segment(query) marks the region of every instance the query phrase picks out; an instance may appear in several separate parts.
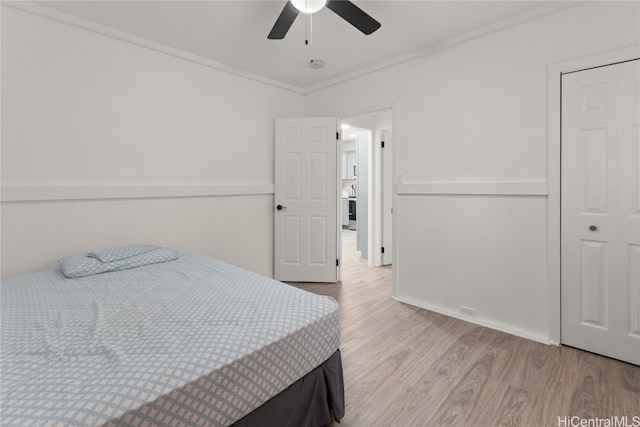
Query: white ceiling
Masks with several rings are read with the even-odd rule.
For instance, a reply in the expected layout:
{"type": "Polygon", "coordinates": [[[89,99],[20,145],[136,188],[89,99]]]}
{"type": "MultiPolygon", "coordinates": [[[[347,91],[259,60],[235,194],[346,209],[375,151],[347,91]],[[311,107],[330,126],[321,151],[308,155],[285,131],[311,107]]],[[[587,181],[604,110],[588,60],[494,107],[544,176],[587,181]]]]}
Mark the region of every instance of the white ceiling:
{"type": "Polygon", "coordinates": [[[541,0],[529,1],[445,1],[353,0],[356,4],[381,23],[383,27],[367,37],[326,8],[313,15],[312,45],[305,47],[306,18],[300,13],[284,40],[268,40],[267,35],[284,6],[285,0],[271,1],[153,1],[111,1],[85,0],[81,1],[42,1],[37,4],[104,25],[244,71],[302,89],[306,89],[412,54],[467,32],[528,12],[547,3],[541,0]],[[326,61],[322,70],[311,69],[308,64],[311,57],[326,61]]]}

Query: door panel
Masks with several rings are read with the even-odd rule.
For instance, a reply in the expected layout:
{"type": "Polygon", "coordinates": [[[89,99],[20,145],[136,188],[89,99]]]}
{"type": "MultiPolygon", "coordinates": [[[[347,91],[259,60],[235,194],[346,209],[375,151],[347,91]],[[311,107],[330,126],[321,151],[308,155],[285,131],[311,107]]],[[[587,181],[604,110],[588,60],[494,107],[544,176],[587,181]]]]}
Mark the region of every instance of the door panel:
{"type": "Polygon", "coordinates": [[[300,186],[301,178],[301,157],[300,153],[284,153],[284,166],[283,173],[285,174],[284,178],[284,193],[283,195],[284,199],[289,201],[294,200],[301,200],[301,190],[300,186]]]}
{"type": "Polygon", "coordinates": [[[301,265],[302,260],[300,244],[301,240],[300,216],[287,215],[282,218],[283,226],[282,234],[285,239],[282,250],[283,254],[284,254],[282,262],[287,265],[301,265]]]}
{"type": "Polygon", "coordinates": [[[626,169],[628,172],[628,177],[624,177],[623,182],[628,182],[629,186],[627,204],[622,208],[627,215],[631,215],[640,216],[640,139],[638,126],[628,128],[629,134],[626,146],[622,148],[626,151],[622,155],[627,159],[628,165],[626,169]]]}
{"type": "Polygon", "coordinates": [[[608,280],[606,272],[607,262],[606,243],[593,241],[583,241],[581,243],[581,261],[580,282],[581,310],[580,319],[583,324],[607,329],[607,286],[608,280]]]}
{"type": "MultiPolygon", "coordinates": [[[[310,183],[310,200],[324,202],[327,200],[328,190],[327,176],[328,164],[327,153],[320,152],[322,153],[311,153],[311,166],[310,174],[311,178],[310,183]]],[[[335,186],[335,182],[332,186],[335,186]]]]}
{"type": "Polygon", "coordinates": [[[640,245],[640,201],[638,133],[639,120],[638,99],[640,60],[562,75],[562,181],[561,224],[562,294],[561,299],[563,343],[640,365],[640,275],[637,249],[640,245]]]}
{"type": "Polygon", "coordinates": [[[583,213],[605,214],[607,206],[607,192],[608,174],[607,161],[608,157],[607,152],[607,145],[608,137],[606,128],[602,129],[587,130],[583,131],[584,144],[581,148],[584,165],[582,165],[582,179],[584,187],[583,195],[585,196],[583,202],[584,208],[583,213]]]}
{"type": "Polygon", "coordinates": [[[310,232],[310,241],[315,243],[310,245],[309,252],[310,253],[309,260],[310,264],[315,265],[328,265],[326,243],[327,239],[325,237],[327,234],[327,218],[324,216],[309,216],[310,232]]]}
{"type": "Polygon", "coordinates": [[[628,245],[629,273],[627,283],[627,290],[629,305],[629,313],[630,311],[627,333],[639,339],[640,339],[640,289],[637,285],[640,281],[640,245],[628,245]]]}
{"type": "Polygon", "coordinates": [[[298,119],[276,119],[275,162],[275,192],[274,263],[275,278],[284,281],[311,282],[334,282],[338,280],[338,268],[336,264],[338,257],[338,218],[339,218],[337,193],[338,171],[337,167],[338,143],[336,138],[337,122],[336,118],[323,118],[319,119],[302,118],[298,119]]]}

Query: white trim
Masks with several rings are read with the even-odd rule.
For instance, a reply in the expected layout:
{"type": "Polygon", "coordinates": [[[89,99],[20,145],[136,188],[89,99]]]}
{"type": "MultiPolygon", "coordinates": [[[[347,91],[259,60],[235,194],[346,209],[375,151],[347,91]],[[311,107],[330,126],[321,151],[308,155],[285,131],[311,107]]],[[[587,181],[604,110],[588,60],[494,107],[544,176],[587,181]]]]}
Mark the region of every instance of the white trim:
{"type": "Polygon", "coordinates": [[[424,49],[400,56],[321,83],[304,88],[284,83],[242,70],[178,49],[174,48],[104,25],[26,1],[0,2],[4,6],[10,7],[50,19],[145,48],[195,63],[224,72],[304,95],[353,79],[404,63],[422,57],[427,56],[480,37],[493,33],[584,3],[584,0],[566,2],[548,2],[541,6],[528,11],[435,43],[424,49]]]}
{"type": "Polygon", "coordinates": [[[561,201],[560,197],[561,165],[560,159],[561,137],[561,74],[588,68],[610,64],[640,57],[640,44],[549,65],[547,70],[548,88],[548,137],[548,174],[547,181],[549,186],[547,220],[548,224],[547,247],[547,297],[549,340],[556,342],[561,342],[561,269],[560,244],[560,211],[561,201]]]}
{"type": "Polygon", "coordinates": [[[433,182],[411,183],[402,183],[396,184],[396,193],[399,195],[490,195],[523,196],[546,196],[548,193],[548,184],[544,182],[530,181],[532,182],[433,182]]]}
{"type": "Polygon", "coordinates": [[[378,267],[382,265],[382,192],[383,188],[382,181],[382,157],[383,153],[381,145],[383,130],[378,127],[377,121],[372,132],[372,143],[369,161],[370,193],[369,191],[370,217],[369,226],[370,232],[369,265],[378,267]]]}
{"type": "Polygon", "coordinates": [[[392,152],[392,164],[391,168],[392,182],[392,232],[392,287],[391,292],[393,297],[399,296],[399,291],[401,263],[399,254],[401,250],[398,235],[399,233],[398,218],[401,218],[397,192],[395,190],[395,184],[398,183],[400,166],[399,167],[401,141],[402,135],[401,130],[401,103],[397,100],[392,106],[392,142],[391,146],[392,152]]]}
{"type": "Polygon", "coordinates": [[[528,22],[553,13],[584,3],[584,1],[578,0],[579,1],[561,2],[550,2],[523,13],[509,17],[453,37],[436,42],[424,49],[403,55],[397,57],[335,78],[303,89],[304,95],[332,86],[416,59],[434,54],[438,52],[472,40],[528,22]]]}
{"type": "Polygon", "coordinates": [[[1,203],[14,202],[93,200],[126,199],[161,198],[208,197],[274,195],[274,186],[270,184],[249,184],[247,185],[147,185],[87,186],[83,185],[73,186],[2,186],[1,193],[1,203]]]}
{"type": "Polygon", "coordinates": [[[498,323],[464,316],[456,312],[445,308],[434,306],[412,298],[393,296],[396,301],[414,306],[443,315],[455,318],[478,325],[500,331],[512,335],[549,345],[557,345],[557,342],[553,341],[542,335],[534,334],[518,329],[511,328],[498,323]]]}
{"type": "Polygon", "coordinates": [[[1,2],[2,6],[6,6],[65,24],[138,46],[181,59],[244,78],[304,95],[304,90],[299,87],[287,84],[229,66],[179,49],[174,48],[104,25],[26,1],[17,2],[1,2]]]}

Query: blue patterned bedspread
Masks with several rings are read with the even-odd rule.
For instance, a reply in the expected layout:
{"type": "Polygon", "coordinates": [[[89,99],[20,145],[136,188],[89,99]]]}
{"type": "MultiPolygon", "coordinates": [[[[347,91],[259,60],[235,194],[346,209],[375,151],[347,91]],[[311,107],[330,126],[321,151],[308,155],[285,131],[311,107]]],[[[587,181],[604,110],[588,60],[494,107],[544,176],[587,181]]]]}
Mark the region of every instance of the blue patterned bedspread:
{"type": "Polygon", "coordinates": [[[326,360],[339,346],[338,306],[332,298],[313,294],[210,258],[186,255],[174,261],[76,279],[67,279],[57,270],[2,278],[0,371],[2,383],[0,397],[1,425],[202,425],[225,426],[243,417],[326,360]]]}

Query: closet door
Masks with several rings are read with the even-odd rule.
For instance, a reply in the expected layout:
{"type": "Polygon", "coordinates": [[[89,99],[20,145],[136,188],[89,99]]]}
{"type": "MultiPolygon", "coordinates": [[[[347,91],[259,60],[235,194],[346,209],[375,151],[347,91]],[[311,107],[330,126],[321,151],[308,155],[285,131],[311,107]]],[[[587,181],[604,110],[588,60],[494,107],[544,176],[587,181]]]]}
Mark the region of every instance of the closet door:
{"type": "Polygon", "coordinates": [[[640,192],[639,81],[640,59],[628,62],[566,74],[562,78],[562,203],[561,233],[562,343],[640,365],[640,192]]]}

